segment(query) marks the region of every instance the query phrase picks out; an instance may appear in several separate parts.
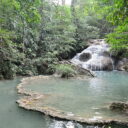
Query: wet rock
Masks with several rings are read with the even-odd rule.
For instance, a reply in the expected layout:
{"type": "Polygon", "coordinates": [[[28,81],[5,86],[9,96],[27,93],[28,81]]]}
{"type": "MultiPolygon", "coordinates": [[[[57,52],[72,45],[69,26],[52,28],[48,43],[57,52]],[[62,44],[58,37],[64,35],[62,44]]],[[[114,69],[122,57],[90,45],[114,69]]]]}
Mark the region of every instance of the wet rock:
{"type": "Polygon", "coordinates": [[[128,71],[128,59],[126,58],[122,58],[124,59],[119,60],[116,66],[116,69],[122,71],[126,71],[124,70],[128,71]]]}
{"type": "Polygon", "coordinates": [[[85,69],[80,66],[74,66],[74,67],[77,72],[77,74],[81,75],[85,75],[93,77],[96,75],[91,71],[87,69],[85,69]]]}
{"type": "Polygon", "coordinates": [[[107,51],[105,51],[100,54],[99,55],[101,56],[110,57],[110,53],[107,51]]]}
{"type": "Polygon", "coordinates": [[[110,48],[108,44],[104,42],[106,41],[102,40],[94,40],[94,44],[93,42],[88,48],[84,50],[80,53],[79,53],[70,61],[74,64],[77,65],[81,65],[82,68],[92,70],[113,70],[114,66],[114,64],[113,66],[114,62],[110,55],[110,48]]]}
{"type": "MultiPolygon", "coordinates": [[[[71,72],[70,77],[75,77],[79,75],[82,75],[94,77],[95,75],[91,70],[83,68],[81,65],[75,65],[69,61],[61,61],[60,64],[65,65],[70,65],[74,71],[74,73],[72,73],[71,72]]],[[[59,74],[57,71],[56,74],[59,74]]],[[[65,76],[64,75],[64,77],[65,77],[65,76]]]]}
{"type": "Polygon", "coordinates": [[[89,53],[84,53],[80,55],[79,60],[85,62],[89,60],[90,58],[91,60],[91,54],[89,53]]]}
{"type": "Polygon", "coordinates": [[[115,102],[111,103],[112,104],[108,107],[112,110],[118,110],[122,112],[128,113],[128,103],[120,102],[115,102]]]}
{"type": "Polygon", "coordinates": [[[103,66],[102,67],[101,66],[102,70],[109,70],[109,71],[113,70],[113,66],[112,59],[110,57],[106,57],[102,59],[101,62],[103,66]]]}
{"type": "Polygon", "coordinates": [[[95,45],[100,45],[101,42],[105,40],[103,39],[90,39],[88,42],[88,46],[95,45]]]}

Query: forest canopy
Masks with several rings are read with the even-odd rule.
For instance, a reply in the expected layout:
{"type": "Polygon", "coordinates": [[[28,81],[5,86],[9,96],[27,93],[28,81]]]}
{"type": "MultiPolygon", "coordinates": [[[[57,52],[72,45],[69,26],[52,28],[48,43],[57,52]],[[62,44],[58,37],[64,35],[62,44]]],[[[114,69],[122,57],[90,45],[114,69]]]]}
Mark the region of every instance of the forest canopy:
{"type": "Polygon", "coordinates": [[[128,56],[128,1],[126,0],[71,0],[71,4],[67,4],[66,5],[67,1],[63,0],[57,2],[46,0],[0,0],[0,63],[0,79],[6,78],[7,79],[12,78],[16,75],[31,75],[46,74],[50,74],[54,73],[55,69],[55,65],[61,60],[71,58],[78,52],[87,47],[88,40],[102,38],[106,38],[107,42],[112,46],[113,55],[128,56]]]}

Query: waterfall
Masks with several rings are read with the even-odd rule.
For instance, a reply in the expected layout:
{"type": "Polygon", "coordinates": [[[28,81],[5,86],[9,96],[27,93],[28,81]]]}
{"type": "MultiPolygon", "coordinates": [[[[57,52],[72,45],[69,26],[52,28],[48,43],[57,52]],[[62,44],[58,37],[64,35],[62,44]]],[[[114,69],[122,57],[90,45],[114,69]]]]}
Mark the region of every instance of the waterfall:
{"type": "Polygon", "coordinates": [[[93,40],[93,44],[91,44],[88,48],[84,50],[80,53],[77,54],[71,61],[73,64],[82,66],[82,68],[89,69],[94,71],[101,70],[113,70],[114,68],[114,63],[110,53],[110,48],[108,44],[104,42],[106,41],[102,39],[98,39],[100,40],[93,40]]]}
{"type": "Polygon", "coordinates": [[[49,128],[101,128],[103,127],[96,126],[92,126],[84,125],[84,126],[78,123],[77,123],[70,121],[67,122],[63,121],[54,121],[50,126],[49,128]]]}

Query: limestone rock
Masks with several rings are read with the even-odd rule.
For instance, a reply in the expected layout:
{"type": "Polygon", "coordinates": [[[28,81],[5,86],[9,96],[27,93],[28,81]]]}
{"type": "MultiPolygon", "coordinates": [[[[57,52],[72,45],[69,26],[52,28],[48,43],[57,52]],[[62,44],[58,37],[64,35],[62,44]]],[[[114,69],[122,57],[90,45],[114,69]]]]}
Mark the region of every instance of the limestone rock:
{"type": "Polygon", "coordinates": [[[82,53],[78,53],[71,61],[73,64],[77,65],[81,65],[82,68],[92,70],[113,70],[114,66],[114,64],[113,66],[114,62],[111,56],[110,52],[110,48],[108,44],[104,42],[106,41],[104,40],[93,40],[93,44],[92,42],[89,47],[81,52],[82,53]]]}

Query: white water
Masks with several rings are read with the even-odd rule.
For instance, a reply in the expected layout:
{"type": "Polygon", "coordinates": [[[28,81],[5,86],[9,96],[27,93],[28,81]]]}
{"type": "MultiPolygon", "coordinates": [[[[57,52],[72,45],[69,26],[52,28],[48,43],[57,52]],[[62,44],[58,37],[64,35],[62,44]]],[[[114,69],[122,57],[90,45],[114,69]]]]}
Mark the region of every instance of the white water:
{"type": "Polygon", "coordinates": [[[114,63],[112,57],[111,59],[110,49],[109,45],[104,42],[106,41],[102,40],[94,40],[94,43],[90,45],[87,49],[83,50],[82,52],[77,54],[71,61],[72,63],[76,65],[80,65],[82,67],[86,69],[95,70],[113,70],[114,68],[114,63]],[[85,53],[85,57],[84,58],[85,60],[81,60],[80,58],[82,54],[83,56],[85,53]],[[87,54],[91,55],[89,57],[89,59],[88,57],[86,61],[86,55],[87,54]]]}

